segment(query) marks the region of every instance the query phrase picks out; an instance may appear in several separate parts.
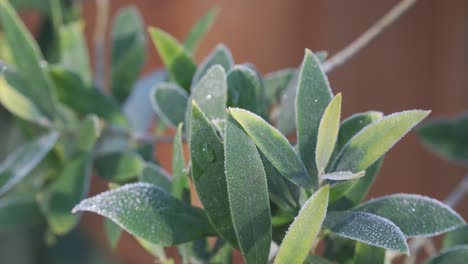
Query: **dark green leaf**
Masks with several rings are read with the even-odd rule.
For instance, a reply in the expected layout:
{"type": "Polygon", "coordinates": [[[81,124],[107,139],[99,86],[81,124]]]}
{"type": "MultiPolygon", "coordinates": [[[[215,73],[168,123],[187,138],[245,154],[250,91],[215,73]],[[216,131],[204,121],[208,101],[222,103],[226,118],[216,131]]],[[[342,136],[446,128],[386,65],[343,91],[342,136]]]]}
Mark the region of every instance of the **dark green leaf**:
{"type": "Polygon", "coordinates": [[[213,226],[218,231],[219,235],[232,244],[236,245],[237,241],[230,210],[224,163],[224,151],[223,146],[209,120],[194,101],[192,105],[191,118],[190,153],[192,165],[191,167],[193,180],[199,197],[213,226]]]}
{"type": "Polygon", "coordinates": [[[311,255],[309,254],[304,262],[304,264],[333,264],[333,262],[327,259],[323,258],[319,256],[311,255]]]}
{"type": "Polygon", "coordinates": [[[152,243],[165,246],[183,243],[189,241],[210,235],[213,235],[213,231],[203,211],[203,210],[189,206],[183,202],[176,199],[158,187],[147,183],[137,183],[133,184],[129,184],[114,190],[105,192],[83,201],[74,208],[72,212],[85,211],[90,211],[105,216],[133,235],[138,236],[152,243]]]}
{"type": "Polygon", "coordinates": [[[180,87],[174,83],[163,83],[165,82],[157,84],[152,91],[151,96],[151,100],[153,108],[158,115],[166,124],[176,127],[180,123],[184,121],[187,106],[188,102],[188,96],[187,92],[180,87]]]}
{"type": "Polygon", "coordinates": [[[0,195],[1,195],[7,192],[20,181],[40,163],[54,146],[59,136],[58,132],[52,132],[36,139],[28,142],[18,148],[5,159],[0,165],[0,195]]]}
{"type": "Polygon", "coordinates": [[[78,136],[76,141],[76,145],[80,150],[87,151],[91,151],[94,146],[100,135],[100,131],[99,120],[96,115],[90,115],[85,118],[79,125],[77,131],[78,129],[78,136]]]}
{"type": "Polygon", "coordinates": [[[12,5],[15,9],[22,10],[22,9],[31,10],[36,10],[46,14],[49,13],[50,9],[50,0],[9,0],[12,5]]]}
{"type": "Polygon", "coordinates": [[[229,115],[226,125],[225,132],[225,166],[230,208],[234,226],[241,251],[246,263],[267,263],[271,240],[271,218],[266,175],[262,165],[262,161],[255,145],[245,133],[240,125],[229,115]]]}
{"type": "Polygon", "coordinates": [[[433,258],[429,260],[426,264],[464,264],[468,258],[468,245],[463,245],[465,246],[460,246],[452,248],[433,258]]]}
{"type": "Polygon", "coordinates": [[[232,67],[234,63],[230,50],[222,44],[218,44],[215,48],[203,61],[198,67],[194,75],[192,83],[192,90],[197,83],[207,72],[211,67],[215,65],[219,65],[224,68],[225,72],[228,72],[232,67]]]}
{"type": "Polygon", "coordinates": [[[331,260],[335,263],[351,263],[355,253],[355,247],[356,241],[341,237],[332,233],[328,233],[323,240],[325,247],[323,253],[324,257],[331,260]]]}
{"type": "Polygon", "coordinates": [[[385,249],[365,244],[366,243],[356,242],[354,260],[353,264],[354,263],[365,263],[380,264],[384,264],[385,262],[385,249]]]}
{"type": "Polygon", "coordinates": [[[112,60],[111,75],[112,91],[118,101],[123,102],[130,93],[134,83],[138,77],[145,61],[146,53],[146,46],[145,31],[141,15],[136,7],[130,6],[119,10],[114,21],[112,28],[112,60]]]}
{"type": "Polygon", "coordinates": [[[460,245],[468,245],[468,225],[465,224],[465,225],[447,233],[444,237],[442,245],[442,248],[446,250],[452,247],[460,245]]]}
{"type": "MultiPolygon", "coordinates": [[[[318,183],[318,176],[315,161],[315,154],[319,124],[325,109],[333,97],[327,77],[322,69],[319,61],[310,50],[306,50],[298,78],[298,85],[296,99],[296,113],[297,135],[297,142],[301,159],[306,167],[308,172],[311,177],[314,188],[318,183]]],[[[340,171],[348,171],[344,169],[340,171]]]]}
{"type": "Polygon", "coordinates": [[[10,230],[16,227],[23,227],[39,223],[42,219],[42,216],[34,195],[26,194],[16,194],[4,197],[0,199],[0,231],[10,230]]]}
{"type": "Polygon", "coordinates": [[[95,160],[95,167],[99,176],[110,181],[120,183],[131,181],[137,177],[143,169],[145,165],[145,163],[141,156],[133,152],[124,152],[120,153],[113,153],[105,155],[100,157],[95,160]]]}
{"type": "Polygon", "coordinates": [[[242,109],[230,108],[230,111],[232,115],[243,128],[257,146],[273,165],[282,175],[298,185],[306,189],[311,189],[312,185],[311,180],[303,164],[296,153],[294,149],[280,132],[270,125],[260,117],[248,111],[242,109]]]}
{"type": "Polygon", "coordinates": [[[442,119],[430,121],[421,125],[417,130],[417,133],[424,145],[428,147],[432,151],[442,157],[451,160],[462,162],[468,165],[468,136],[468,113],[463,113],[457,117],[450,119],[442,119]]]}
{"type": "Polygon", "coordinates": [[[109,219],[106,218],[104,221],[104,225],[106,233],[106,236],[110,245],[112,249],[116,249],[120,238],[122,233],[122,229],[116,224],[109,219]]]}
{"type": "Polygon", "coordinates": [[[354,211],[361,211],[371,213],[388,219],[397,225],[407,237],[422,236],[434,236],[454,229],[461,226],[465,223],[462,217],[450,208],[442,203],[434,199],[418,195],[402,194],[394,194],[371,200],[355,208],[354,211]]]}
{"type": "Polygon", "coordinates": [[[296,119],[291,117],[296,116],[296,112],[295,105],[297,90],[299,73],[300,72],[296,71],[287,85],[281,96],[276,119],[276,126],[280,132],[285,135],[289,135],[292,131],[293,132],[296,127],[296,119]]]}
{"type": "Polygon", "coordinates": [[[405,236],[396,224],[387,219],[370,213],[346,211],[332,211],[327,213],[327,216],[323,225],[332,232],[340,236],[362,242],[371,245],[408,254],[409,251],[405,236]]]}
{"type": "Polygon", "coordinates": [[[256,73],[255,71],[244,65],[236,65],[229,71],[227,76],[228,94],[227,106],[233,107],[237,107],[248,110],[257,114],[262,115],[265,111],[263,103],[264,94],[263,93],[263,89],[260,77],[256,73]]]}
{"type": "Polygon", "coordinates": [[[172,186],[171,180],[169,174],[161,167],[155,164],[151,163],[147,163],[144,168],[141,172],[139,176],[140,181],[143,182],[150,183],[159,187],[165,191],[169,193],[171,192],[172,186]]]}
{"type": "Polygon", "coordinates": [[[185,48],[193,53],[194,53],[200,41],[207,32],[208,32],[212,25],[219,12],[219,8],[212,8],[192,27],[187,37],[184,42],[184,44],[185,48]]]}
{"type": "Polygon", "coordinates": [[[190,189],[188,177],[188,172],[186,168],[184,152],[182,141],[182,123],[177,128],[176,134],[174,138],[173,145],[172,168],[172,190],[171,192],[173,196],[179,199],[190,203],[190,189]]]}
{"type": "Polygon", "coordinates": [[[192,78],[195,72],[196,68],[192,58],[184,47],[173,37],[167,33],[157,28],[150,27],[149,30],[153,42],[172,80],[178,83],[182,87],[187,90],[189,89],[192,81],[192,78]]]}
{"type": "Polygon", "coordinates": [[[60,65],[72,71],[77,74],[87,83],[91,83],[92,79],[91,69],[89,62],[89,56],[84,35],[84,25],[83,21],[75,21],[61,27],[59,35],[60,51],[60,65]]]}
{"type": "Polygon", "coordinates": [[[266,74],[263,78],[263,81],[265,89],[265,100],[267,105],[271,105],[271,104],[276,102],[280,95],[287,87],[289,83],[295,75],[296,69],[284,69],[280,70],[266,74]]]}

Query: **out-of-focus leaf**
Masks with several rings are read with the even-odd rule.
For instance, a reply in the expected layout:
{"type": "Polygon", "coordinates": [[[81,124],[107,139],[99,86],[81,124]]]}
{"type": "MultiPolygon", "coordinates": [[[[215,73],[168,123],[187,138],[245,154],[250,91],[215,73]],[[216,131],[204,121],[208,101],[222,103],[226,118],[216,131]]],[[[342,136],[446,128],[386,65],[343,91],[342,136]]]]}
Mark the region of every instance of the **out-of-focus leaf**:
{"type": "Polygon", "coordinates": [[[280,95],[286,88],[294,76],[297,69],[284,69],[280,70],[266,74],[263,78],[263,81],[265,89],[265,100],[267,105],[270,105],[275,102],[280,95]]]}
{"type": "Polygon", "coordinates": [[[1,195],[9,191],[13,186],[19,182],[40,163],[54,146],[59,136],[58,132],[52,132],[28,142],[18,148],[5,159],[0,165],[0,195],[1,195]]]}
{"type": "Polygon", "coordinates": [[[120,9],[115,18],[112,28],[112,60],[111,75],[112,91],[119,102],[124,102],[133,87],[134,83],[138,77],[145,61],[146,53],[146,44],[144,24],[141,16],[137,8],[133,6],[120,9]]]}
{"type": "Polygon", "coordinates": [[[397,225],[407,237],[422,236],[434,236],[454,229],[463,225],[465,222],[462,217],[458,215],[455,211],[437,200],[431,198],[418,195],[406,194],[395,194],[373,199],[355,208],[354,210],[371,213],[388,219],[397,225]]]}
{"type": "Polygon", "coordinates": [[[39,207],[35,199],[35,196],[30,194],[15,194],[4,197],[0,199],[0,231],[10,230],[16,227],[23,227],[31,225],[36,224],[43,220],[39,207]]]}
{"type": "Polygon", "coordinates": [[[233,225],[231,213],[229,206],[229,199],[225,173],[224,158],[224,151],[223,146],[215,131],[207,117],[202,111],[196,102],[193,102],[191,112],[191,130],[189,147],[192,165],[191,167],[193,180],[199,197],[206,211],[208,217],[220,236],[235,246],[237,243],[236,234],[233,225]]]}
{"type": "Polygon", "coordinates": [[[9,0],[9,1],[14,8],[20,10],[25,9],[36,10],[46,14],[49,13],[50,9],[50,0],[9,0]]]}
{"type": "Polygon", "coordinates": [[[184,121],[187,106],[188,102],[188,93],[175,83],[170,83],[162,82],[155,86],[151,93],[151,100],[153,108],[158,115],[166,124],[176,127],[180,123],[184,121]]]}
{"type": "Polygon", "coordinates": [[[425,146],[426,146],[432,151],[442,157],[451,160],[461,162],[468,165],[468,136],[468,113],[463,113],[457,117],[450,119],[442,119],[430,121],[423,124],[416,130],[419,137],[425,146]]]}
{"type": "Polygon", "coordinates": [[[398,142],[399,140],[430,113],[431,111],[413,110],[392,114],[372,123],[364,128],[357,134],[345,145],[332,165],[333,171],[345,171],[358,172],[366,169],[376,161],[398,142]]]}
{"type": "Polygon", "coordinates": [[[329,186],[325,185],[312,195],[303,206],[298,215],[290,226],[288,231],[285,236],[275,259],[275,264],[288,263],[302,263],[306,259],[321,228],[326,215],[329,192],[329,186]]]}
{"type": "Polygon", "coordinates": [[[185,48],[193,53],[195,52],[200,41],[207,32],[208,32],[212,25],[219,12],[219,8],[212,8],[200,19],[197,22],[191,29],[187,37],[184,42],[184,44],[185,48]]]}
{"type": "Polygon", "coordinates": [[[232,261],[232,253],[233,251],[232,246],[227,243],[224,243],[215,253],[211,256],[209,260],[209,264],[218,264],[231,263],[232,261]]]}
{"type": "Polygon", "coordinates": [[[117,189],[105,192],[80,202],[73,210],[73,212],[84,211],[90,211],[105,216],[133,235],[138,236],[152,243],[165,246],[173,245],[182,243],[210,235],[213,235],[213,231],[203,211],[176,199],[158,187],[147,183],[137,183],[126,185],[117,189]]]}
{"type": "Polygon", "coordinates": [[[320,121],[317,133],[316,154],[315,159],[318,172],[319,176],[325,173],[325,169],[327,166],[334,149],[336,143],[340,125],[341,109],[341,104],[342,100],[341,93],[339,93],[331,101],[326,108],[320,121]]]}
{"type": "Polygon", "coordinates": [[[186,168],[184,152],[182,141],[182,123],[177,128],[173,143],[172,169],[172,188],[171,192],[173,196],[177,198],[186,202],[190,203],[190,189],[188,176],[188,172],[186,168]]]}
{"type": "Polygon", "coordinates": [[[348,172],[344,171],[340,171],[338,172],[334,172],[325,174],[320,178],[323,179],[337,181],[350,180],[359,178],[365,176],[365,171],[363,171],[356,173],[348,172]]]}
{"type": "Polygon", "coordinates": [[[398,226],[389,220],[384,218],[370,213],[347,211],[329,211],[323,225],[332,232],[340,236],[362,242],[371,245],[408,254],[409,251],[405,236],[398,226]]]}
{"type": "Polygon", "coordinates": [[[385,249],[365,244],[366,243],[356,242],[354,260],[353,264],[354,263],[365,263],[380,264],[384,264],[385,262],[385,249]]]}
{"type": "Polygon", "coordinates": [[[263,93],[263,89],[260,77],[256,73],[255,71],[244,65],[236,65],[229,71],[227,76],[228,92],[227,106],[233,107],[237,107],[248,110],[257,114],[263,115],[265,111],[263,103],[264,94],[263,93]]]}
{"type": "Polygon", "coordinates": [[[257,146],[278,171],[286,178],[300,186],[306,189],[311,189],[312,187],[311,179],[307,173],[306,169],[293,148],[286,139],[280,132],[270,125],[260,117],[246,110],[235,108],[230,108],[231,114],[242,127],[257,146]]]}
{"type": "Polygon", "coordinates": [[[311,255],[309,254],[304,262],[304,264],[333,264],[333,262],[327,259],[323,258],[319,256],[311,255]]]}
{"type": "Polygon", "coordinates": [[[87,83],[91,83],[92,79],[91,69],[89,62],[89,56],[84,35],[84,25],[83,21],[75,21],[61,27],[59,32],[60,54],[60,65],[72,71],[77,74],[87,83]]]}
{"type": "Polygon", "coordinates": [[[465,224],[465,225],[447,233],[444,237],[442,245],[442,249],[446,250],[455,246],[462,245],[468,245],[468,225],[465,224]]]}
{"type": "MultiPolygon", "coordinates": [[[[318,186],[318,178],[317,169],[315,161],[315,153],[317,141],[317,137],[320,121],[327,106],[333,97],[328,80],[321,66],[319,61],[310,50],[306,50],[305,54],[299,74],[298,81],[298,85],[296,99],[296,115],[297,137],[297,142],[300,156],[312,180],[314,187],[318,186]]],[[[340,171],[347,171],[343,169],[340,171]]]]}
{"type": "Polygon", "coordinates": [[[149,30],[152,40],[171,78],[182,87],[187,90],[190,88],[191,82],[197,66],[194,63],[192,58],[186,49],[173,37],[160,29],[150,27],[149,30]]]}
{"type": "Polygon", "coordinates": [[[90,152],[100,135],[100,131],[99,120],[96,115],[90,115],[85,118],[78,126],[78,135],[76,143],[77,147],[81,150],[90,152]]]}
{"type": "Polygon", "coordinates": [[[331,260],[335,263],[349,263],[353,259],[355,252],[355,247],[356,241],[341,237],[332,233],[328,233],[323,239],[325,246],[323,253],[324,257],[331,260]]]}
{"type": "Polygon", "coordinates": [[[109,219],[107,217],[104,221],[104,225],[106,236],[110,244],[111,249],[116,249],[120,238],[122,233],[122,229],[116,224],[109,219]]]}
{"type": "Polygon", "coordinates": [[[452,248],[435,257],[431,258],[430,260],[425,263],[428,264],[461,264],[465,263],[468,258],[468,245],[463,245],[465,246],[460,246],[452,248]]]}
{"type": "Polygon", "coordinates": [[[123,152],[121,153],[113,153],[102,156],[96,159],[94,164],[98,175],[103,178],[113,182],[121,183],[130,181],[136,178],[144,168],[145,163],[141,156],[133,152],[123,152]]]}
{"type": "Polygon", "coordinates": [[[88,193],[91,173],[90,162],[90,157],[88,153],[80,154],[80,155],[65,165],[59,177],[44,194],[43,200],[50,229],[54,234],[61,235],[65,234],[75,227],[79,219],[79,215],[74,215],[70,213],[73,207],[80,201],[85,198],[88,193]]]}
{"type": "Polygon", "coordinates": [[[57,117],[59,113],[56,94],[54,86],[47,71],[41,65],[42,57],[39,48],[34,39],[20,19],[8,1],[0,1],[0,19],[5,35],[7,41],[11,50],[17,71],[24,80],[28,88],[28,94],[33,98],[39,110],[49,118],[57,117]]]}
{"type": "Polygon", "coordinates": [[[289,135],[292,131],[293,132],[296,127],[296,121],[294,117],[296,112],[295,105],[297,90],[299,73],[296,71],[287,85],[284,91],[283,91],[280,99],[280,103],[278,109],[278,115],[276,119],[276,126],[280,132],[285,135],[289,135]]]}
{"type": "Polygon", "coordinates": [[[224,68],[225,72],[229,72],[232,67],[234,63],[230,50],[226,46],[222,44],[218,44],[215,48],[203,61],[198,67],[194,75],[192,83],[192,90],[197,83],[207,72],[211,67],[215,65],[219,65],[224,68]]]}
{"type": "Polygon", "coordinates": [[[172,187],[171,179],[168,173],[161,167],[155,164],[151,163],[147,163],[141,172],[139,176],[139,180],[142,182],[150,183],[159,187],[170,194],[172,187]]]}
{"type": "Polygon", "coordinates": [[[226,125],[225,132],[225,166],[230,208],[237,239],[243,256],[246,263],[267,263],[271,240],[271,218],[266,176],[260,156],[255,145],[245,133],[240,125],[229,115],[226,125]]]}

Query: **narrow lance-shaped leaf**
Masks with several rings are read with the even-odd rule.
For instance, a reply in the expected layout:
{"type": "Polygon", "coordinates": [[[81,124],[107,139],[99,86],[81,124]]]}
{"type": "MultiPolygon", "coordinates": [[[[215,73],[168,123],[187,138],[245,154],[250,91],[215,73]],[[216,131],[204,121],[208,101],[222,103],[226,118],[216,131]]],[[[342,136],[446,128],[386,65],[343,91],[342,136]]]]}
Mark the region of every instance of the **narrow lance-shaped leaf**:
{"type": "Polygon", "coordinates": [[[427,260],[426,264],[460,264],[465,263],[468,257],[468,245],[464,245],[462,246],[458,246],[450,249],[437,256],[432,258],[428,261],[427,260]]]}
{"type": "Polygon", "coordinates": [[[150,35],[167,70],[172,80],[176,82],[182,87],[187,90],[190,88],[191,82],[196,69],[195,65],[192,58],[184,47],[173,37],[167,33],[157,28],[151,28],[150,26],[149,31],[150,35]]]}
{"type": "Polygon", "coordinates": [[[176,127],[180,123],[184,121],[187,106],[188,102],[188,93],[176,84],[172,83],[167,83],[163,82],[158,84],[152,89],[150,98],[153,108],[158,115],[166,124],[176,127]]]}
{"type": "Polygon", "coordinates": [[[284,69],[280,70],[266,74],[263,78],[263,81],[265,89],[265,100],[268,106],[269,105],[275,102],[279,96],[286,88],[288,84],[293,77],[297,69],[284,69]]]}
{"type": "Polygon", "coordinates": [[[17,149],[6,158],[0,165],[0,195],[1,195],[9,191],[39,164],[54,146],[59,136],[58,132],[52,132],[26,143],[17,149]]]}
{"type": "Polygon", "coordinates": [[[219,65],[224,68],[225,72],[228,72],[232,67],[234,63],[231,52],[226,46],[222,44],[218,44],[215,48],[202,62],[198,67],[193,77],[191,89],[193,89],[197,83],[206,73],[211,67],[215,65],[219,65]]]}
{"type": "Polygon", "coordinates": [[[34,195],[28,194],[16,194],[4,197],[0,199],[0,231],[9,231],[16,227],[26,228],[24,227],[36,224],[43,220],[42,215],[34,195]]]}
{"type": "Polygon", "coordinates": [[[122,233],[122,229],[116,224],[109,219],[106,218],[104,221],[104,226],[106,234],[106,236],[112,249],[116,249],[122,233]]]}
{"type": "Polygon", "coordinates": [[[422,236],[434,236],[454,229],[463,225],[465,222],[462,217],[450,208],[442,203],[434,199],[418,195],[404,194],[395,194],[373,199],[353,209],[356,211],[361,211],[370,213],[384,217],[395,223],[407,237],[422,236]]]}
{"type": "Polygon", "coordinates": [[[332,166],[334,171],[346,171],[357,172],[366,169],[376,161],[391,148],[407,133],[418,123],[426,117],[431,112],[419,110],[411,110],[397,113],[387,116],[371,124],[363,129],[348,142],[337,157],[332,166]]]}
{"type": "Polygon", "coordinates": [[[284,90],[281,95],[280,102],[278,108],[278,113],[276,118],[273,114],[274,121],[275,119],[277,124],[275,124],[279,131],[285,135],[289,135],[296,127],[296,122],[295,118],[290,118],[297,115],[296,114],[295,104],[296,98],[299,73],[300,72],[296,71],[289,82],[284,90]]]}
{"type": "Polygon", "coordinates": [[[119,102],[124,102],[133,87],[134,82],[136,81],[144,64],[146,55],[146,42],[144,26],[141,15],[136,7],[132,6],[121,9],[116,16],[112,29],[112,60],[111,75],[112,91],[119,102]]]}
{"type": "Polygon", "coordinates": [[[300,156],[305,165],[314,185],[317,186],[318,182],[317,170],[315,160],[315,153],[317,141],[317,137],[320,121],[325,110],[332,98],[332,94],[328,80],[321,66],[319,61],[310,50],[306,50],[299,75],[298,87],[297,91],[295,108],[296,112],[297,140],[300,156]]]}
{"type": "Polygon", "coordinates": [[[80,76],[86,83],[91,83],[92,79],[91,69],[89,62],[89,56],[84,35],[84,22],[79,20],[60,27],[59,37],[60,51],[60,65],[74,72],[80,76]]]}
{"type": "Polygon", "coordinates": [[[301,263],[306,259],[321,228],[326,214],[328,202],[329,186],[325,185],[311,196],[303,206],[298,215],[290,226],[288,231],[285,236],[275,259],[275,264],[290,263],[301,263]]]}
{"type": "Polygon", "coordinates": [[[129,184],[114,190],[105,192],[82,201],[73,210],[74,213],[81,211],[91,211],[106,217],[113,221],[131,234],[142,238],[152,243],[165,246],[173,245],[182,243],[210,235],[213,235],[213,231],[203,211],[176,199],[158,187],[147,183],[137,183],[133,184],[129,184]]]}
{"type": "Polygon", "coordinates": [[[324,174],[330,158],[333,152],[336,143],[339,130],[341,113],[341,107],[342,97],[340,92],[332,100],[328,105],[325,110],[321,118],[317,134],[316,154],[315,158],[319,177],[324,174]]]}
{"type": "Polygon", "coordinates": [[[199,43],[205,34],[208,32],[217,16],[219,12],[219,8],[212,8],[192,27],[187,37],[184,42],[184,44],[185,48],[193,53],[194,53],[199,43]]]}
{"type": "Polygon", "coordinates": [[[334,172],[325,174],[321,176],[321,179],[328,180],[339,181],[356,179],[361,177],[365,176],[365,171],[357,172],[359,173],[354,173],[347,171],[337,171],[339,172],[334,172]]]}
{"type": "Polygon", "coordinates": [[[172,185],[170,176],[169,176],[168,172],[158,165],[148,162],[145,166],[141,172],[139,176],[139,180],[142,182],[150,183],[159,187],[165,191],[169,193],[170,193],[172,189],[172,185]]]}
{"type": "Polygon", "coordinates": [[[186,168],[184,152],[182,141],[182,124],[179,124],[177,128],[173,143],[172,169],[172,189],[171,194],[175,197],[186,202],[190,203],[190,190],[188,178],[188,173],[186,168]]]}
{"type": "Polygon", "coordinates": [[[39,48],[34,39],[20,19],[8,1],[0,1],[0,20],[5,33],[5,37],[9,44],[14,60],[17,69],[26,82],[30,94],[37,104],[37,106],[47,117],[52,118],[57,116],[59,112],[57,108],[57,99],[55,93],[55,89],[49,75],[41,65],[42,57],[39,48]]]}
{"type": "Polygon", "coordinates": [[[242,253],[246,263],[267,263],[271,240],[271,218],[266,176],[260,156],[255,145],[245,133],[240,125],[229,115],[226,123],[225,134],[225,166],[230,208],[238,242],[242,253]]]}
{"type": "Polygon", "coordinates": [[[442,245],[442,249],[446,250],[452,247],[454,247],[460,245],[468,245],[468,225],[465,224],[465,225],[447,233],[444,237],[442,245]]]}
{"type": "Polygon", "coordinates": [[[387,219],[370,213],[346,211],[329,211],[323,225],[332,232],[340,236],[362,242],[371,245],[408,254],[409,252],[405,236],[396,224],[387,219]]]}
{"type": "Polygon", "coordinates": [[[123,152],[121,153],[113,153],[105,155],[100,157],[95,160],[95,167],[97,171],[98,176],[113,182],[122,183],[130,181],[136,178],[144,168],[145,163],[141,156],[136,153],[132,152],[123,152]]]}
{"type": "Polygon", "coordinates": [[[236,107],[248,110],[255,113],[260,115],[264,113],[263,100],[264,96],[263,91],[261,80],[255,71],[244,65],[235,65],[228,73],[227,79],[228,87],[228,98],[227,105],[231,107],[236,107]]]}
{"type": "Polygon", "coordinates": [[[234,245],[238,245],[230,211],[227,185],[225,176],[224,155],[223,145],[207,117],[201,110],[197,103],[192,102],[191,120],[190,149],[192,177],[199,197],[213,226],[220,236],[234,245]]]}
{"type": "Polygon", "coordinates": [[[243,128],[257,146],[279,172],[285,177],[296,184],[306,189],[311,189],[312,185],[311,180],[303,164],[296,153],[294,149],[280,132],[270,125],[260,117],[248,111],[241,109],[231,108],[230,111],[234,118],[243,128]]]}

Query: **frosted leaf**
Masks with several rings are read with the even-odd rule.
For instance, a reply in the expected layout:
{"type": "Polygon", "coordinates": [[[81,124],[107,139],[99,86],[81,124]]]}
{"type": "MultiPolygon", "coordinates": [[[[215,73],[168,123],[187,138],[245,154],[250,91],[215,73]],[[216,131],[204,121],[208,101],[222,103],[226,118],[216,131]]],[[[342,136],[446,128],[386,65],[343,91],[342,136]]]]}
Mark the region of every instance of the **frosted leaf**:
{"type": "Polygon", "coordinates": [[[187,104],[188,100],[188,93],[175,83],[160,83],[152,89],[150,97],[151,103],[153,108],[157,114],[166,124],[176,127],[180,123],[184,121],[187,104]]]}

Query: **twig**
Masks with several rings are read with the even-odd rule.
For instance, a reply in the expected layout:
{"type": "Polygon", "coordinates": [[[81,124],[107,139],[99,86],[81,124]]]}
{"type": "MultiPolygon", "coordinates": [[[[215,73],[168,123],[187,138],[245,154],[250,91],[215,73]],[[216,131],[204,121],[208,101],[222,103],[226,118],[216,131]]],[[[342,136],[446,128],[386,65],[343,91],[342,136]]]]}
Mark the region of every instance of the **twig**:
{"type": "Polygon", "coordinates": [[[94,45],[95,67],[95,75],[94,77],[96,86],[101,89],[104,89],[105,82],[104,84],[105,64],[105,37],[108,19],[109,11],[109,0],[96,0],[96,24],[94,34],[94,45]]]}
{"type": "Polygon", "coordinates": [[[329,59],[323,64],[323,68],[325,72],[329,72],[345,63],[362,49],[370,43],[381,33],[388,27],[396,21],[418,1],[416,0],[402,0],[396,5],[386,14],[371,27],[362,34],[356,39],[343,49],[337,53],[329,59]]]}
{"type": "Polygon", "coordinates": [[[462,181],[458,184],[455,190],[450,193],[448,197],[444,200],[444,203],[448,205],[449,207],[454,208],[458,205],[459,202],[463,200],[464,197],[468,191],[468,175],[466,175],[462,181]]]}

